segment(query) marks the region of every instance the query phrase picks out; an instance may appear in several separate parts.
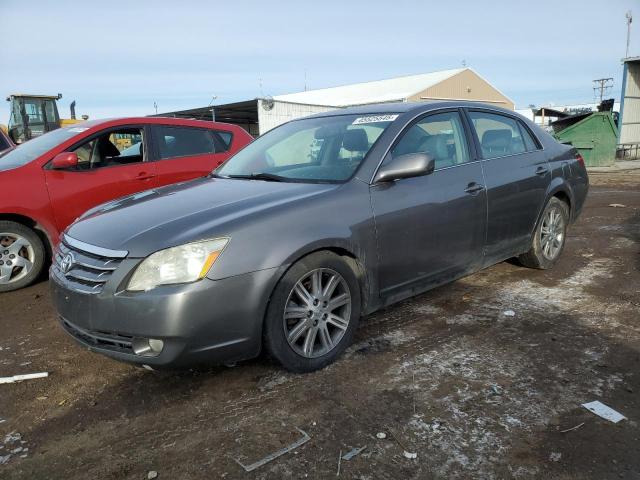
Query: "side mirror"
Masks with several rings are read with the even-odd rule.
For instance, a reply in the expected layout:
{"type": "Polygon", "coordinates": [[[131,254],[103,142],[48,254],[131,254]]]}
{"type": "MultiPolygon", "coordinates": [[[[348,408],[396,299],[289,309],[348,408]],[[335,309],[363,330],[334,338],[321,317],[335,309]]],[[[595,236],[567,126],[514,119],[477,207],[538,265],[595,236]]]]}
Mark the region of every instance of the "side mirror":
{"type": "Polygon", "coordinates": [[[54,157],[52,161],[52,165],[53,169],[68,169],[77,167],[78,163],[78,157],[76,153],[68,152],[62,152],[54,157]]]}
{"type": "Polygon", "coordinates": [[[435,168],[435,162],[433,157],[425,153],[410,153],[393,158],[393,160],[380,168],[374,180],[375,183],[380,182],[387,182],[405,178],[409,178],[427,175],[431,174],[435,168]]]}

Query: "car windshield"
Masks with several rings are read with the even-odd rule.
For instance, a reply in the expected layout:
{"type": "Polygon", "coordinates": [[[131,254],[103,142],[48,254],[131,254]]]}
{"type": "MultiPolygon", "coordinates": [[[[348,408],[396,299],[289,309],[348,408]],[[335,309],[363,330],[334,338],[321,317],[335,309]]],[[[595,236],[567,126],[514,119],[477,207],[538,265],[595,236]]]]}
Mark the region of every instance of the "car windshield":
{"type": "Polygon", "coordinates": [[[0,170],[8,169],[20,167],[28,163],[44,153],[76,135],[87,128],[81,127],[77,127],[60,128],[47,133],[22,144],[0,156],[0,170]]]}
{"type": "Polygon", "coordinates": [[[344,182],[352,176],[383,131],[399,116],[395,114],[368,115],[340,115],[305,119],[293,121],[277,128],[260,137],[239,152],[214,172],[215,176],[230,178],[243,178],[278,181],[319,182],[344,182]]]}

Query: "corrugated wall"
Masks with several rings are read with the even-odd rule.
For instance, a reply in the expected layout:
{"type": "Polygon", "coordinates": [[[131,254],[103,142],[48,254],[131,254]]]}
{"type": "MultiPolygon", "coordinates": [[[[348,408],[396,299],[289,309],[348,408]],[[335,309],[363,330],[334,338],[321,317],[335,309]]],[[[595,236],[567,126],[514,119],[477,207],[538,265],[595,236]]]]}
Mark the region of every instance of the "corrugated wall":
{"type": "Polygon", "coordinates": [[[258,111],[258,119],[260,135],[290,120],[310,115],[327,111],[335,110],[335,107],[300,104],[277,101],[274,101],[273,107],[269,110],[264,109],[264,100],[259,100],[258,111]]]}
{"type": "Polygon", "coordinates": [[[465,100],[483,102],[513,110],[514,108],[514,103],[481,77],[471,70],[465,70],[444,81],[425,90],[414,96],[409,98],[409,101],[442,100],[465,100]]]}
{"type": "Polygon", "coordinates": [[[619,143],[640,143],[640,62],[627,63],[626,86],[623,96],[623,108],[619,143]]]}

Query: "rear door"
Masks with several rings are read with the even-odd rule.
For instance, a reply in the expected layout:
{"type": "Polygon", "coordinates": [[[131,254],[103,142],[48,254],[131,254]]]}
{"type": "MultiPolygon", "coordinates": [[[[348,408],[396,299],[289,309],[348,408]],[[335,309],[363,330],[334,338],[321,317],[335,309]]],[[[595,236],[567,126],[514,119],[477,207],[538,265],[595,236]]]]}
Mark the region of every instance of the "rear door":
{"type": "Polygon", "coordinates": [[[147,161],[148,131],[142,126],[129,125],[106,129],[97,133],[68,149],[78,155],[79,162],[77,168],[65,170],[55,170],[45,167],[45,177],[53,211],[59,229],[62,230],[88,209],[108,201],[157,186],[157,180],[155,172],[155,163],[147,161]]]}
{"type": "Polygon", "coordinates": [[[520,253],[528,248],[538,215],[541,210],[551,178],[550,168],[540,144],[524,123],[516,117],[490,110],[469,109],[468,114],[475,133],[475,139],[482,156],[487,189],[488,205],[487,242],[485,253],[485,263],[490,264],[520,253]]]}
{"type": "Polygon", "coordinates": [[[232,140],[232,133],[227,131],[181,126],[156,125],[152,127],[153,136],[154,154],[159,185],[165,185],[193,179],[207,175],[228,158],[232,140]]]}
{"type": "Polygon", "coordinates": [[[393,158],[404,154],[424,152],[435,158],[435,171],[430,175],[371,186],[371,199],[375,218],[379,257],[379,280],[382,297],[405,293],[415,281],[427,285],[440,284],[474,270],[481,264],[486,224],[486,202],[482,166],[470,142],[470,132],[459,110],[451,110],[430,114],[419,119],[407,128],[391,151],[385,162],[393,162],[393,158]]]}

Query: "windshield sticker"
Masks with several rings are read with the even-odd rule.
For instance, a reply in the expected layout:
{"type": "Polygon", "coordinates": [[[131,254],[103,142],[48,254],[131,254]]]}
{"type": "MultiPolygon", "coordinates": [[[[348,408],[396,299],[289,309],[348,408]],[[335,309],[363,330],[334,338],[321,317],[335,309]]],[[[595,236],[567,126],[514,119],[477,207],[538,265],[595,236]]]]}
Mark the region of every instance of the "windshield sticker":
{"type": "Polygon", "coordinates": [[[68,129],[68,131],[76,133],[81,133],[89,129],[89,127],[73,127],[68,129]]]}
{"type": "Polygon", "coordinates": [[[356,118],[352,123],[354,125],[383,122],[389,122],[393,121],[398,118],[399,114],[393,114],[389,115],[374,115],[356,118]]]}

